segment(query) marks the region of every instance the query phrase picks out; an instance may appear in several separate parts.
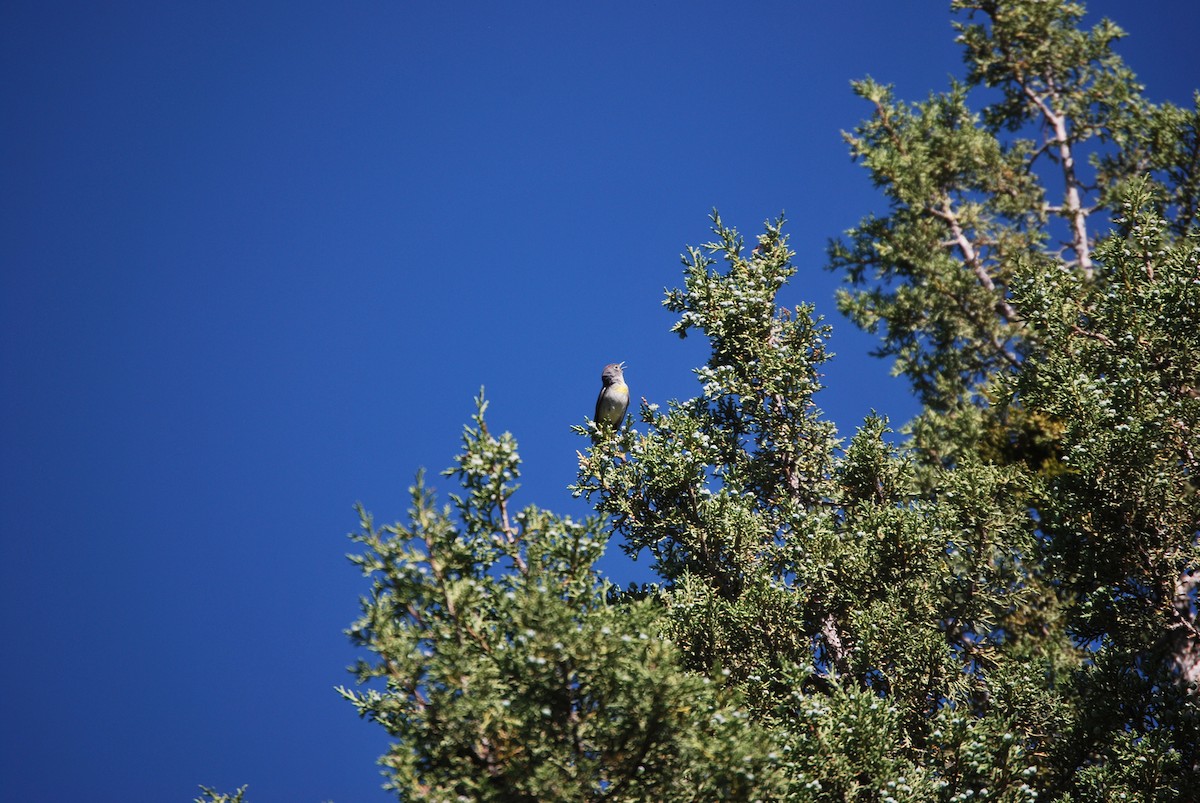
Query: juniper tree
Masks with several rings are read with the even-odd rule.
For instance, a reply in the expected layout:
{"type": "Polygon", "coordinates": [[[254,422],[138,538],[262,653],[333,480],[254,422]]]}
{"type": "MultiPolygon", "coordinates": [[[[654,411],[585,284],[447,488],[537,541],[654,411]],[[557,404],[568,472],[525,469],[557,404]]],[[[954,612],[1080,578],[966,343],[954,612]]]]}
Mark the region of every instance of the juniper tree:
{"type": "MultiPolygon", "coordinates": [[[[1109,20],[1080,31],[1081,4],[1030,2],[955,2],[968,18],[958,26],[967,64],[966,81],[920,104],[902,104],[885,87],[867,80],[854,85],[875,111],[847,140],[889,200],[889,215],[868,218],[830,247],[831,268],[844,271],[852,288],[840,295],[841,308],[861,326],[882,335],[881,355],[895,357],[895,370],[909,378],[926,408],[911,427],[917,464],[945,468],[972,461],[1023,466],[1034,482],[1027,504],[1036,537],[1028,583],[1043,590],[1042,615],[1061,623],[1057,664],[1077,653],[1077,666],[1063,683],[1047,684],[1062,711],[1049,764],[1057,777],[1046,790],[1111,800],[1118,793],[1155,798],[1195,787],[1200,760],[1196,750],[1195,686],[1200,670],[1200,642],[1196,626],[1197,542],[1200,526],[1195,486],[1197,401],[1197,187],[1200,180],[1200,94],[1189,109],[1151,102],[1112,48],[1123,32],[1109,20]],[[1128,776],[1132,767],[1176,772],[1167,787],[1128,776]],[[976,113],[968,103],[972,95],[985,98],[976,113]]],[[[924,491],[936,493],[936,470],[924,491]]]]}
{"type": "Polygon", "coordinates": [[[1011,280],[1018,264],[1052,265],[1090,280],[1096,271],[1092,252],[1097,236],[1107,231],[1113,198],[1132,177],[1148,177],[1172,234],[1179,235],[1196,226],[1200,181],[1200,93],[1190,109],[1152,103],[1112,47],[1125,34],[1107,19],[1087,30],[1077,28],[1085,9],[1078,3],[1031,0],[955,0],[951,6],[967,16],[955,25],[964,48],[965,79],[917,104],[900,102],[889,87],[867,78],[853,84],[854,91],[871,104],[874,114],[846,136],[853,157],[863,164],[890,204],[886,215],[870,216],[830,245],[830,268],[844,274],[852,288],[839,293],[839,307],[859,326],[882,335],[878,355],[893,358],[896,372],[907,377],[926,409],[913,428],[917,444],[926,458],[951,460],[961,444],[989,447],[989,459],[1049,460],[1054,426],[1011,405],[997,421],[989,401],[992,378],[1018,370],[1033,343],[1011,300],[1011,280]]]}
{"type": "Polygon", "coordinates": [[[397,740],[383,762],[392,788],[406,800],[681,800],[749,799],[772,794],[776,784],[767,732],[735,703],[736,691],[681,669],[677,648],[661,638],[655,608],[649,601],[612,601],[594,567],[607,541],[599,518],[576,521],[529,506],[517,511],[511,504],[520,470],[516,443],[511,434],[492,435],[485,420],[486,404],[480,394],[473,426],[466,428],[455,467],[447,471],[464,489],[440,509],[421,478],[413,487],[409,522],[377,527],[364,510],[357,540],[367,551],[353,559],[372,580],[370,594],[363,599],[363,615],[350,630],[351,639],[374,655],[355,668],[359,682],[382,681],[382,686],[341,693],[397,740]]]}
{"type": "Polygon", "coordinates": [[[780,309],[776,295],[795,270],[783,220],[768,222],[751,247],[714,212],[710,242],[686,250],[682,285],[664,298],[679,337],[704,337],[711,347],[693,398],[640,406],[632,425],[594,443],[582,422],[576,493],[598,514],[581,522],[514,502],[520,461],[513,436],[491,434],[482,400],[449,476],[461,489],[441,508],[419,478],[407,521],[378,528],[364,510],[356,562],[372,583],[350,637],[368,653],[354,671],[364,688],[342,692],[395,739],[382,762],[402,799],[567,800],[1186,800],[1200,784],[1196,595],[1200,574],[1200,512],[1196,484],[1200,398],[1200,249],[1196,218],[1199,110],[1151,104],[1112,49],[1121,32],[1109,21],[1083,31],[1076,3],[956,1],[967,73],[945,92],[908,105],[871,79],[854,84],[873,112],[847,139],[890,205],[831,244],[831,266],[849,279],[840,304],[852,320],[874,332],[925,407],[899,444],[887,420],[873,415],[844,440],[814,404],[830,331],[809,306],[780,309]],[[651,561],[659,582],[623,592],[598,575],[594,564],[609,542],[651,561]]]}

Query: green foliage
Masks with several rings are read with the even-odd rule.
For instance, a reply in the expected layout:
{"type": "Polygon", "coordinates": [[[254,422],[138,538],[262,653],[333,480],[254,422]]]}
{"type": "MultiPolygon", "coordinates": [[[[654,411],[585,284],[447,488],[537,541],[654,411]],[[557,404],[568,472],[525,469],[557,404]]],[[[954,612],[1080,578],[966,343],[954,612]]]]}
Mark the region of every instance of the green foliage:
{"type": "Polygon", "coordinates": [[[200,787],[202,793],[201,797],[195,799],[194,803],[245,803],[245,799],[244,795],[246,786],[241,787],[232,795],[226,794],[205,786],[200,787]]]}
{"type": "Polygon", "coordinates": [[[1198,464],[1196,451],[1200,422],[1200,300],[1200,238],[1169,241],[1164,220],[1152,209],[1147,184],[1134,181],[1124,203],[1117,229],[1095,251],[1108,269],[1093,282],[1026,269],[1020,280],[1018,296],[1029,327],[1047,344],[1011,384],[1023,402],[1062,422],[1061,447],[1064,471],[1047,485],[1050,507],[1063,510],[1068,520],[1052,522],[1063,579],[1083,584],[1078,591],[1088,601],[1098,588],[1118,598],[1088,606],[1094,625],[1080,624],[1088,635],[1100,636],[1113,626],[1111,605],[1141,597],[1151,587],[1163,603],[1173,598],[1175,579],[1198,558],[1194,537],[1200,525],[1194,481],[1198,464]],[[1073,564],[1087,558],[1087,578],[1073,564]]]}
{"type": "Polygon", "coordinates": [[[593,565],[605,547],[599,520],[576,522],[529,507],[514,515],[508,511],[520,465],[512,435],[492,436],[486,427],[482,395],[473,426],[466,429],[456,467],[448,471],[468,492],[452,496],[453,508],[438,509],[421,479],[413,489],[409,523],[377,528],[363,511],[362,530],[355,538],[367,550],[352,559],[372,581],[371,595],[363,601],[363,615],[349,631],[354,641],[378,656],[355,669],[360,683],[382,682],[382,687],[342,692],[366,716],[384,726],[397,741],[384,760],[391,787],[410,800],[676,800],[751,799],[769,793],[775,782],[767,737],[736,704],[736,695],[699,676],[680,672],[676,649],[658,636],[654,603],[610,604],[593,565]]]}
{"type": "Polygon", "coordinates": [[[1007,417],[1020,417],[1025,440],[1055,439],[1015,407],[1002,414],[990,408],[993,377],[1018,370],[1028,352],[1040,346],[1012,304],[1011,284],[1019,264],[1037,272],[1063,268],[1088,281],[1094,276],[1096,228],[1112,210],[1115,196],[1129,180],[1149,173],[1170,228],[1177,234],[1187,231],[1197,219],[1200,100],[1192,111],[1146,101],[1133,74],[1112,50],[1124,33],[1107,19],[1086,32],[1075,28],[1084,11],[1078,3],[956,0],[952,6],[968,15],[958,26],[967,64],[966,81],[915,105],[898,102],[889,88],[869,79],[854,83],[855,91],[872,105],[873,115],[847,136],[853,157],[864,165],[891,205],[887,216],[867,218],[830,246],[829,268],[843,273],[852,287],[839,293],[839,308],[858,325],[883,337],[878,355],[894,358],[895,372],[907,376],[927,409],[913,425],[915,444],[927,458],[950,462],[958,457],[957,444],[976,442],[1013,427],[1007,417]],[[990,101],[975,112],[967,105],[973,91],[990,101]]]}
{"type": "MultiPolygon", "coordinates": [[[[1200,440],[1200,396],[1194,388],[1200,366],[1200,237],[1173,238],[1153,199],[1151,182],[1133,181],[1123,197],[1116,230],[1095,249],[1105,269],[1091,282],[1029,270],[1020,277],[1018,299],[1031,326],[1050,347],[1036,354],[1020,374],[1007,382],[1022,401],[1061,422],[1062,471],[1047,481],[1037,502],[1046,536],[1046,565],[1073,604],[1065,614],[1078,641],[1102,647],[1076,680],[1076,694],[1088,700],[1076,725],[1081,744],[1100,746],[1118,763],[1142,762],[1146,744],[1160,745],[1173,755],[1175,773],[1195,773],[1200,760],[1200,725],[1193,691],[1200,675],[1197,658],[1196,585],[1200,569],[1200,509],[1195,488],[1200,440]]],[[[1128,778],[1132,789],[1142,789],[1128,772],[1092,768],[1084,786],[1094,791],[1103,779],[1128,778]]]]}
{"type": "Polygon", "coordinates": [[[364,510],[355,561],[372,585],[349,636],[371,656],[354,669],[361,688],[341,693],[395,740],[383,760],[390,787],[406,800],[578,800],[1015,801],[1186,800],[1200,787],[1200,498],[1197,491],[1200,409],[1200,236],[1197,231],[1197,112],[1150,103],[1112,48],[1122,34],[1110,21],[1080,31],[1081,5],[1040,0],[957,2],[967,75],[943,93],[909,105],[869,78],[853,85],[873,114],[846,139],[891,206],[830,245],[830,262],[850,282],[839,303],[853,321],[874,333],[925,406],[900,446],[886,419],[871,415],[846,442],[814,405],[830,331],[808,305],[782,310],[775,297],[795,271],[782,219],[767,223],[752,248],[714,212],[711,241],[686,251],[683,286],[665,294],[679,337],[703,336],[711,347],[694,398],[642,405],[631,425],[592,444],[585,425],[574,494],[590,501],[599,516],[579,522],[533,507],[513,508],[520,462],[513,436],[489,433],[482,396],[450,476],[461,489],[444,508],[418,477],[407,521],[378,528],[364,510]],[[613,536],[631,556],[649,556],[660,583],[622,593],[596,574],[595,563],[613,536]]]}

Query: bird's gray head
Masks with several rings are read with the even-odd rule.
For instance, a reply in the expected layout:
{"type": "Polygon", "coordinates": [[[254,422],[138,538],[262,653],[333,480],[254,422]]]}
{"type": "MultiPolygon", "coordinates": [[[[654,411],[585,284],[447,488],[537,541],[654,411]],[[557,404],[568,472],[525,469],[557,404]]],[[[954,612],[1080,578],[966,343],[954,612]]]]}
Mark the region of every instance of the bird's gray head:
{"type": "Polygon", "coordinates": [[[619,382],[623,382],[623,370],[626,364],[623,362],[606,365],[602,372],[602,383],[606,386],[619,382]]]}

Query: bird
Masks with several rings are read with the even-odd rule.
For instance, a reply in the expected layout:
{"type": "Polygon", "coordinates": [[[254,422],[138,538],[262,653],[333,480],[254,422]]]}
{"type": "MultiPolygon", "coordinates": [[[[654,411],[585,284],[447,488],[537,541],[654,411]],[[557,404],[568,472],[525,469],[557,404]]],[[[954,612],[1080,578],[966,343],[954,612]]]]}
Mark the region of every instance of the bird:
{"type": "MultiPolygon", "coordinates": [[[[601,375],[602,387],[596,403],[594,419],[598,427],[605,426],[615,429],[619,428],[624,419],[629,403],[629,390],[623,376],[624,362],[608,364],[604,367],[601,375]]],[[[599,434],[593,437],[594,442],[599,442],[599,434]]]]}

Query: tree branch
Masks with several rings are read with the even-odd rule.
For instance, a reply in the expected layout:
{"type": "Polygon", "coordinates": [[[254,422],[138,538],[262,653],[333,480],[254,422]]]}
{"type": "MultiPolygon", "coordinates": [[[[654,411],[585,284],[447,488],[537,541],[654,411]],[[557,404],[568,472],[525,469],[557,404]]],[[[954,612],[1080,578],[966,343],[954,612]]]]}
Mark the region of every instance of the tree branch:
{"type": "Polygon", "coordinates": [[[1088,213],[1083,205],[1080,191],[1081,183],[1076,174],[1073,154],[1066,116],[1056,112],[1044,97],[1033,91],[1020,71],[1015,71],[1015,79],[1028,99],[1041,113],[1054,132],[1054,138],[1045,143],[1046,147],[1056,143],[1065,185],[1065,208],[1071,222],[1073,238],[1072,244],[1079,266],[1089,280],[1093,275],[1093,264],[1090,254],[1090,247],[1086,222],[1088,213]]]}
{"type": "Polygon", "coordinates": [[[839,674],[848,675],[850,670],[848,650],[844,644],[835,618],[832,612],[826,612],[820,621],[820,632],[831,661],[839,674]]]}
{"type": "Polygon", "coordinates": [[[997,309],[1008,323],[1017,318],[1016,310],[999,293],[991,276],[984,265],[981,257],[962,227],[960,219],[953,209],[951,199],[944,196],[941,200],[941,209],[930,208],[930,212],[946,222],[950,228],[954,243],[958,246],[965,263],[972,271],[982,286],[988,291],[998,295],[997,309]]]}

